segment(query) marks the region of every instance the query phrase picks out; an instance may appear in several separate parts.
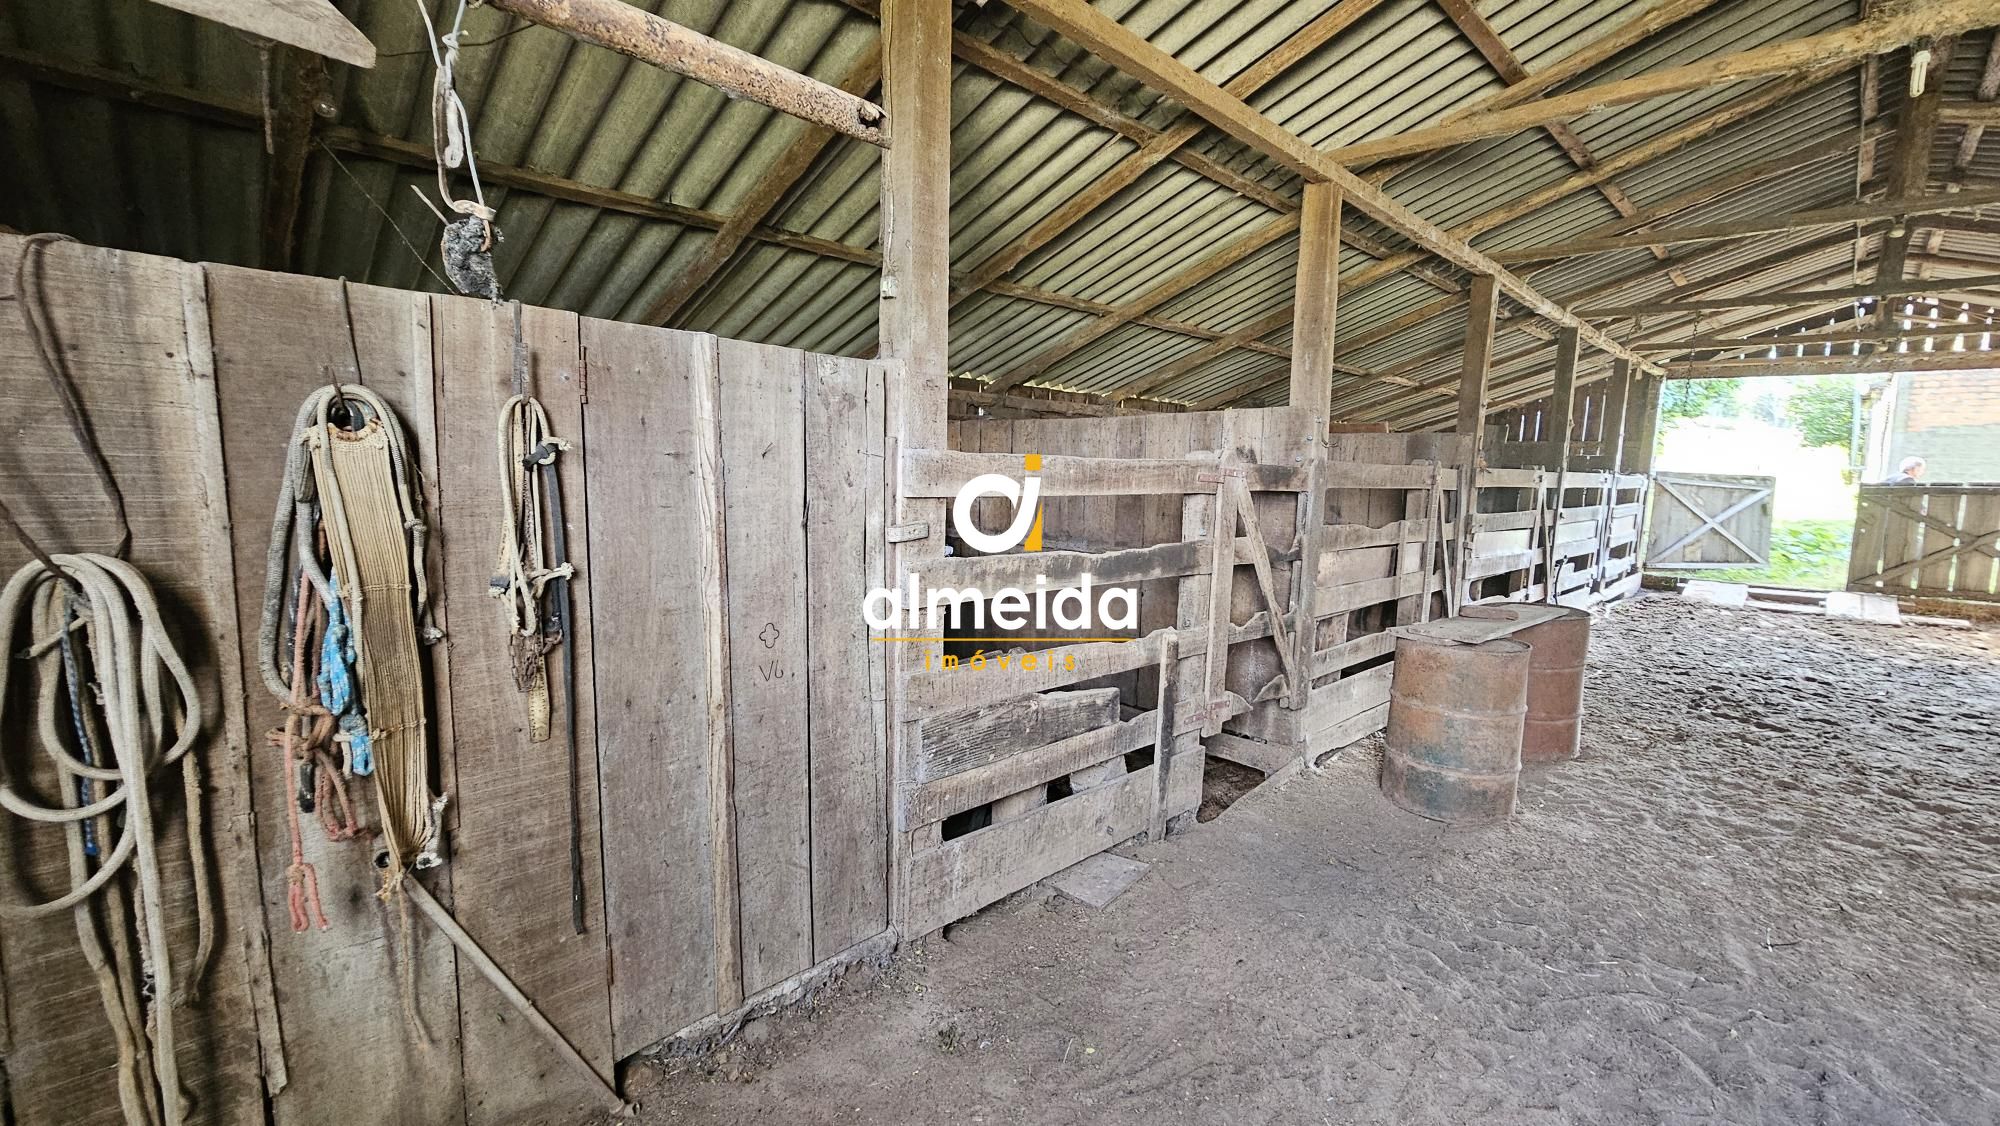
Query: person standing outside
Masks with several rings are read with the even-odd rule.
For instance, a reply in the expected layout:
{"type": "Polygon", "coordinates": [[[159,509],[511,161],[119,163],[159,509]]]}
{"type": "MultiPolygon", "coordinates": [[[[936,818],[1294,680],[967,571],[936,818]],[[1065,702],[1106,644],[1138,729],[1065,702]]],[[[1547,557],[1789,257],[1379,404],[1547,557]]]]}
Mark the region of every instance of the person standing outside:
{"type": "Polygon", "coordinates": [[[1881,483],[1889,485],[1916,485],[1928,466],[1924,458],[1917,456],[1911,456],[1903,459],[1899,464],[1898,471],[1881,483]]]}

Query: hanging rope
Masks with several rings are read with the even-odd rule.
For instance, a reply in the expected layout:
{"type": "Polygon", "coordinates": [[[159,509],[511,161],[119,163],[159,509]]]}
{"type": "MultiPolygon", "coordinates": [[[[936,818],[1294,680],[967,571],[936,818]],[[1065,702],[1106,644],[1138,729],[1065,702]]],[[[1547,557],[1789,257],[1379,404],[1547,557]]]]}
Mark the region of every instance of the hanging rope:
{"type": "Polygon", "coordinates": [[[439,36],[425,0],[414,0],[426,27],[435,68],[432,102],[434,154],[437,166],[439,197],[460,218],[447,220],[440,247],[447,275],[459,293],[499,301],[500,293],[490,254],[499,234],[493,223],[497,213],[486,203],[478,173],[469,113],[455,87],[455,70],[468,2],[459,0],[450,32],[439,36]],[[449,184],[449,170],[465,167],[473,190],[473,199],[455,199],[449,184]]]}
{"type": "MultiPolygon", "coordinates": [[[[173,1009],[184,1007],[208,965],[215,933],[204,837],[200,772],[191,749],[203,723],[199,697],[186,664],[165,631],[152,590],[138,570],[108,555],[53,555],[54,570],[39,560],[23,565],[0,591],[0,646],[14,654],[24,606],[30,610],[32,642],[21,655],[36,667],[36,723],[42,752],[56,775],[62,806],[43,806],[0,775],[0,808],[34,823],[62,826],[67,838],[70,891],[54,899],[34,904],[12,897],[0,905],[0,916],[19,919],[70,911],[117,1043],[120,1099],[127,1126],[180,1126],[189,1108],[178,1078],[173,1009]],[[180,974],[168,947],[165,897],[151,788],[154,773],[176,765],[181,773],[186,845],[193,884],[198,949],[180,974]],[[137,899],[128,905],[125,872],[137,871],[137,899]]],[[[0,658],[0,716],[7,705],[14,661],[0,658]]]]}
{"type": "MultiPolygon", "coordinates": [[[[315,391],[301,404],[273,519],[259,647],[259,666],[267,687],[287,710],[286,730],[276,740],[297,768],[317,776],[313,784],[300,783],[336,838],[353,835],[354,821],[339,786],[329,791],[345,812],[336,820],[326,806],[317,780],[333,773],[330,745],[342,746],[340,774],[373,774],[384,842],[382,895],[392,897],[406,869],[438,864],[440,800],[429,789],[427,732],[417,640],[429,601],[424,564],[429,534],[411,482],[407,440],[395,413],[367,387],[332,385],[315,391]],[[288,592],[294,595],[289,663],[280,637],[288,592]],[[313,722],[301,741],[301,724],[313,722]]],[[[312,892],[316,881],[295,834],[291,878],[301,901],[293,925],[318,909],[312,892]]],[[[436,640],[436,630],[424,628],[425,640],[436,640]]]]}
{"type": "Polygon", "coordinates": [[[562,651],[564,732],[567,740],[573,929],[584,934],[580,783],[574,724],[574,665],[569,583],[575,567],[567,560],[557,458],[571,444],[553,435],[545,407],[528,392],[527,354],[522,332],[520,303],[513,303],[513,396],[502,405],[498,420],[497,443],[501,504],[498,562],[488,592],[503,603],[503,615],[509,631],[517,687],[527,696],[530,741],[545,743],[553,732],[547,654],[562,651]],[[544,599],[553,595],[553,613],[543,614],[544,599]]]}

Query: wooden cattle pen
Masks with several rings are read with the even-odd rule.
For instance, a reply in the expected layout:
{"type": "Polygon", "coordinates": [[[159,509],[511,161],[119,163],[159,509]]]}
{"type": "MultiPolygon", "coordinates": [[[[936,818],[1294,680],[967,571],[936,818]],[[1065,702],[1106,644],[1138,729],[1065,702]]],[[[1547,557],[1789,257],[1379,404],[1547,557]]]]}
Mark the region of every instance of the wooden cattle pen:
{"type": "MultiPolygon", "coordinates": [[[[1652,505],[1653,543],[1695,566],[1745,507],[1652,472],[1663,391],[1673,379],[1993,366],[1993,351],[1928,349],[1933,334],[1994,315],[1989,132],[2000,89],[2000,2],[1607,5],[1331,0],[1100,6],[1077,0],[746,0],[736,3],[95,0],[0,11],[0,286],[0,381],[12,410],[0,456],[4,562],[43,601],[13,629],[0,772],[9,826],[0,968],[0,1122],[140,1125],[563,1122],[623,1106],[621,1070],[644,1053],[704,1051],[762,1013],[1117,845],[1172,837],[1195,821],[1213,760],[1289,774],[1385,728],[1398,638],[1482,603],[1596,606],[1638,591],[1651,484],[1682,488],[1687,514],[1652,505]],[[125,636],[84,602],[82,577],[137,572],[144,673],[73,651],[125,636]],[[1068,593],[1100,591],[1097,620],[1003,621],[1014,591],[1068,593]],[[146,834],[135,874],[93,834],[146,834]],[[153,750],[97,760],[94,723],[153,750]],[[358,479],[377,490],[351,527],[342,498],[358,479]]],[[[1851,590],[1994,600],[2000,499],[1973,486],[1863,489],[1851,590]]]]}

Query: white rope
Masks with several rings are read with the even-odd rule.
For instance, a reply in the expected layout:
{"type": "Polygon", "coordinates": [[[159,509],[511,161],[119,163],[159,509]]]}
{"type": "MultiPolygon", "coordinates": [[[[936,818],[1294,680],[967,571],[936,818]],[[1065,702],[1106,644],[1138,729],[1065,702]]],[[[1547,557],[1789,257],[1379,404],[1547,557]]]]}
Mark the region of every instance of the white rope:
{"type": "Polygon", "coordinates": [[[214,941],[198,765],[190,751],[203,723],[199,696],[187,666],[167,635],[149,584],[135,568],[111,556],[53,555],[52,560],[81,591],[74,595],[39,561],[27,563],[0,590],[0,716],[4,715],[22,609],[31,608],[34,642],[21,656],[37,664],[37,726],[42,750],[54,771],[63,805],[44,806],[0,773],[0,808],[33,823],[62,826],[67,838],[71,890],[52,900],[31,903],[13,896],[0,904],[0,916],[25,919],[71,910],[118,1045],[121,1104],[129,1126],[180,1126],[189,1109],[178,1079],[173,1013],[203,974],[214,941]],[[198,936],[185,984],[177,985],[167,930],[151,781],[154,772],[177,763],[181,769],[198,936]],[[66,658],[81,636],[91,683],[75,686],[86,713],[61,724],[59,698],[66,658]],[[119,878],[129,868],[137,873],[138,897],[132,908],[142,986],[134,988],[125,914],[126,882],[119,878]],[[71,753],[66,742],[93,731],[89,763],[71,753]],[[94,903],[102,898],[111,951],[107,956],[94,903]],[[101,846],[116,821],[117,841],[107,852],[101,846]]]}
{"type": "Polygon", "coordinates": [[[570,448],[568,441],[552,436],[546,411],[536,398],[517,394],[505,402],[499,414],[497,440],[501,495],[501,523],[497,570],[488,593],[505,603],[504,613],[511,631],[521,638],[533,637],[541,629],[539,604],[546,584],[558,578],[570,578],[575,571],[570,563],[550,568],[543,519],[542,481],[535,467],[554,462],[559,452],[570,448]]]}

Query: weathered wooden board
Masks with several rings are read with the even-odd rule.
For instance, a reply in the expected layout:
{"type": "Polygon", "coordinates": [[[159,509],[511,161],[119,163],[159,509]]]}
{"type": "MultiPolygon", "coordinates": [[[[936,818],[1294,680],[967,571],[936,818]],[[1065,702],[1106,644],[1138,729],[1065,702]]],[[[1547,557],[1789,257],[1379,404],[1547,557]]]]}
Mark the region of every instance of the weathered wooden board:
{"type": "MultiPolygon", "coordinates": [[[[587,932],[571,931],[570,829],[561,737],[537,744],[528,739],[525,702],[513,686],[512,658],[499,610],[484,594],[495,565],[500,474],[494,435],[498,412],[511,389],[511,308],[470,299],[433,297],[440,486],[444,505],[443,546],[456,788],[449,806],[457,815],[452,845],[454,912],[461,923],[588,1060],[608,1074],[613,1061],[609,998],[610,966],[602,901],[594,693],[579,691],[577,707],[587,932]]],[[[513,1122],[591,1102],[586,1085],[481,977],[461,975],[460,1000],[468,1126],[513,1122]]],[[[548,411],[553,432],[576,443],[560,460],[570,556],[577,567],[575,651],[578,685],[595,684],[586,479],[591,442],[584,425],[581,357],[575,315],[531,308],[523,312],[532,386],[548,411]]]]}
{"type": "Polygon", "coordinates": [[[612,976],[611,1017],[616,1054],[626,1056],[708,1015],[717,1006],[710,770],[710,703],[703,603],[722,594],[705,588],[695,542],[702,524],[696,383],[715,383],[715,338],[592,320],[582,325],[582,345],[589,364],[589,400],[584,409],[585,434],[593,447],[587,501],[599,518],[591,523],[589,582],[596,607],[593,642],[606,898],[612,976]]]}
{"type": "Polygon", "coordinates": [[[917,763],[921,779],[932,780],[995,763],[1014,753],[1064,739],[1119,720],[1120,712],[1117,687],[1028,694],[979,707],[942,714],[921,721],[920,736],[922,744],[917,763]]]}
{"type": "Polygon", "coordinates": [[[1646,556],[1648,568],[1667,569],[1763,565],[1769,559],[1775,478],[1718,474],[1662,473],[1654,475],[1654,490],[1646,556]]]}
{"type": "Polygon", "coordinates": [[[884,583],[870,545],[880,540],[881,509],[875,485],[882,473],[884,423],[879,371],[862,362],[814,356],[806,360],[804,399],[806,449],[804,469],[810,797],[812,959],[823,960],[888,928],[887,870],[886,750],[877,738],[869,670],[879,647],[871,642],[860,604],[869,589],[884,583]]]}
{"type": "MultiPolygon", "coordinates": [[[[243,638],[230,600],[235,581],[219,446],[218,412],[200,274],[183,262],[59,244],[39,251],[31,291],[52,322],[60,354],[125,499],[134,539],[129,558],[152,581],[168,628],[194,672],[207,721],[194,751],[204,776],[210,855],[219,867],[212,888],[224,916],[197,1002],[175,1014],[181,1076],[193,1099],[193,1123],[262,1124],[258,996],[269,997],[268,970],[257,919],[258,875],[236,653],[243,638]]],[[[8,1014],[1,1041],[15,1121],[113,1126],[123,1123],[117,1096],[115,1049],[91,973],[80,956],[73,917],[66,912],[30,920],[8,919],[0,948],[0,975],[8,1014]]],[[[17,303],[0,316],[0,390],[10,407],[7,442],[0,444],[0,491],[26,530],[53,552],[110,551],[117,538],[116,523],[22,325],[17,303]]],[[[184,832],[178,775],[162,772],[155,792],[170,943],[184,973],[194,948],[193,887],[180,843],[184,832]]],[[[68,887],[63,834],[29,830],[7,815],[11,847],[0,852],[11,894],[47,899],[68,887]]],[[[14,781],[48,804],[58,804],[51,779],[38,770],[14,781]]],[[[0,235],[0,275],[12,279],[23,248],[21,239],[0,235]]],[[[10,535],[0,542],[0,566],[11,575],[28,557],[10,535]]],[[[37,745],[25,724],[10,723],[5,739],[17,749],[37,745]]]]}
{"type": "MultiPolygon", "coordinates": [[[[374,894],[380,884],[367,841],[329,842],[312,816],[304,818],[304,848],[315,868],[331,929],[307,934],[289,933],[285,863],[291,843],[285,813],[295,782],[280,750],[266,745],[263,733],[282,724],[282,714],[262,680],[254,641],[261,617],[268,532],[300,403],[331,378],[365,385],[388,400],[405,425],[435,514],[436,471],[429,299],[398,291],[351,285],[344,296],[339,282],[214,265],[208,268],[209,305],[235,553],[237,619],[248,642],[240,650],[245,712],[254,735],[249,758],[257,809],[257,852],[264,859],[263,918],[271,921],[270,958],[282,1011],[289,1082],[272,1100],[275,1123],[315,1124],[353,1097],[351,1069],[364,1066],[384,1098],[385,1122],[419,1125],[464,1115],[455,955],[448,940],[414,919],[416,1009],[435,1044],[423,1052],[403,1015],[394,916],[386,917],[374,894]],[[349,308],[355,325],[351,343],[346,324],[349,308]]],[[[447,648],[431,647],[431,705],[442,779],[453,778],[450,712],[445,700],[447,648]]],[[[379,821],[369,781],[349,783],[356,808],[370,825],[379,821]]],[[[450,903],[450,866],[426,877],[442,902],[450,903]]],[[[473,627],[488,626],[487,605],[472,603],[473,627]]]]}
{"type": "Polygon", "coordinates": [[[728,565],[731,716],[744,990],[752,994],[812,965],[811,819],[807,673],[809,666],[806,602],[805,389],[804,355],[796,351],[727,340],[719,342],[723,487],[728,565]]]}
{"type": "Polygon", "coordinates": [[[912,857],[910,934],[926,934],[1055,872],[1146,830],[1157,798],[1155,768],[1150,766],[1126,775],[1122,781],[1075,794],[1026,815],[943,843],[937,848],[912,857]]]}

